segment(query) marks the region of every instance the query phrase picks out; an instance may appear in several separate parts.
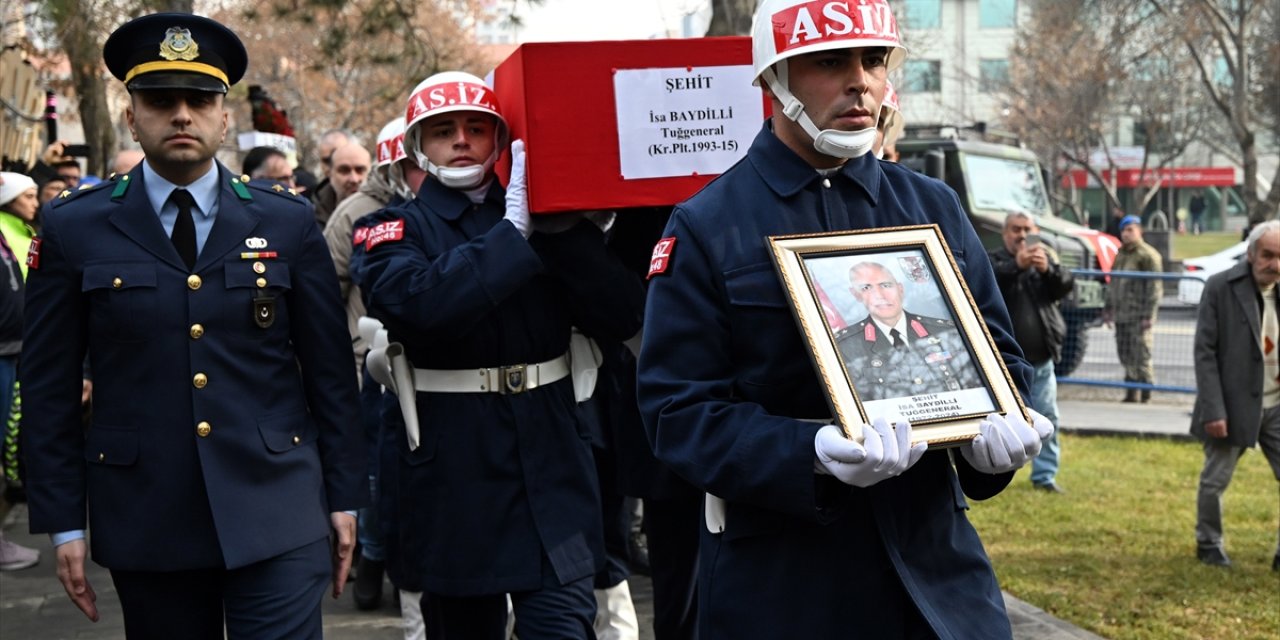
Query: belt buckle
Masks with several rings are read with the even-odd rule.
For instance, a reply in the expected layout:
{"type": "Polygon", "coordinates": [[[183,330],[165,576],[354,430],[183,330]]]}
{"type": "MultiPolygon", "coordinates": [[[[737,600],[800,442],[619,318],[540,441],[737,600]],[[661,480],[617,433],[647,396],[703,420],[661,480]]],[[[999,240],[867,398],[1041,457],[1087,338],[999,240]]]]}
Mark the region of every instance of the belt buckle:
{"type": "Polygon", "coordinates": [[[502,380],[502,395],[522,393],[527,390],[527,364],[514,365],[499,367],[499,374],[502,380]]]}

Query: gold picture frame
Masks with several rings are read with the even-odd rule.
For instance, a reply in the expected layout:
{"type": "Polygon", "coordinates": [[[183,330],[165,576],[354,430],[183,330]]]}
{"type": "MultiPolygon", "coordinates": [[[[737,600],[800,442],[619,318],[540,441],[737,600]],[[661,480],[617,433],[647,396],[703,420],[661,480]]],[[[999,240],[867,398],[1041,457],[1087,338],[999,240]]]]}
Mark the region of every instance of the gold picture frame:
{"type": "Polygon", "coordinates": [[[768,237],[771,254],[835,418],[850,438],[862,439],[849,428],[881,417],[910,420],[914,439],[935,446],[954,446],[968,442],[978,434],[979,424],[989,413],[1028,415],[1021,398],[937,224],[879,229],[768,237]]]}

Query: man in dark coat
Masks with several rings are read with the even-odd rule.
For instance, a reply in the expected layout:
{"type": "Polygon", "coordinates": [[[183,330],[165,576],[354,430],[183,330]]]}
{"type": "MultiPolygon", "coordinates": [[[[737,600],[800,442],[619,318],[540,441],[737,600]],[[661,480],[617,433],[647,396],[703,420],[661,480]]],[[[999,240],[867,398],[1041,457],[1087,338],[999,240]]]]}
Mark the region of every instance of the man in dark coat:
{"type": "Polygon", "coordinates": [[[622,342],[639,332],[644,299],[641,281],[608,252],[601,229],[579,213],[531,217],[524,193],[524,155],[520,141],[512,144],[512,179],[504,191],[491,167],[507,146],[508,130],[493,93],[478,77],[447,71],[424,80],[412,91],[406,117],[405,148],[428,173],[415,199],[362,218],[354,228],[351,278],[364,294],[369,315],[382,321],[412,368],[412,384],[397,390],[400,410],[385,416],[389,424],[406,425],[398,439],[398,530],[392,534],[403,561],[405,582],[423,590],[422,606],[428,637],[504,638],[509,593],[520,638],[591,638],[596,606],[591,580],[604,561],[599,490],[587,425],[579,416],[567,364],[572,326],[603,342],[622,342]]]}
{"type": "Polygon", "coordinates": [[[1020,392],[1026,393],[1029,369],[1010,333],[1009,320],[981,244],[954,194],[944,184],[870,155],[887,73],[905,57],[888,4],[874,0],[848,14],[844,3],[827,2],[824,12],[850,21],[852,29],[812,28],[818,6],[803,0],[765,0],[754,19],[753,48],[756,73],[772,102],[774,116],[760,129],[745,158],[676,209],[653,254],[638,382],[640,409],[657,457],[707,494],[700,566],[698,638],[878,638],[1009,639],[1012,634],[995,576],[977,534],[965,516],[965,495],[982,500],[1000,492],[1053,428],[1044,418],[1033,416],[1034,428],[1016,413],[987,415],[978,438],[954,451],[925,451],[924,442],[913,445],[909,422],[847,425],[861,440],[846,439],[839,425],[821,424],[830,411],[770,258],[766,236],[937,223],[1020,392]]]}
{"type": "Polygon", "coordinates": [[[144,16],[119,27],[103,46],[106,65],[131,93],[125,120],[147,158],[128,175],[54,200],[42,210],[43,228],[28,257],[27,324],[22,382],[26,415],[31,531],[53,533],[60,579],[73,602],[91,619],[98,619],[94,590],[84,577],[86,506],[94,561],[110,569],[129,638],[224,638],[244,638],[321,638],[321,598],[331,578],[335,597],[343,588],[355,541],[355,510],[368,501],[365,453],[356,412],[356,385],[334,270],[309,204],[285,192],[248,186],[213,158],[228,126],[222,96],[242,75],[248,60],[236,34],[208,18],[176,13],[144,16]],[[85,433],[81,426],[81,374],[86,352],[96,372],[93,423],[85,433]]]}
{"type": "MultiPolygon", "coordinates": [[[[1223,544],[1221,497],[1229,485],[1238,460],[1248,448],[1259,446],[1280,482],[1280,363],[1277,359],[1280,325],[1277,321],[1277,283],[1280,279],[1280,221],[1268,221],[1252,229],[1247,240],[1247,260],[1209,278],[1200,301],[1194,346],[1197,396],[1192,415],[1191,432],[1204,442],[1205,461],[1199,480],[1196,529],[1197,557],[1207,565],[1230,566],[1223,544]]],[[[1271,569],[1280,571],[1280,538],[1271,569]]]]}
{"type": "MultiPolygon", "coordinates": [[[[1074,289],[1074,280],[1070,271],[1062,268],[1055,252],[1041,240],[1038,226],[1029,214],[1018,211],[1007,215],[1002,232],[1003,246],[989,253],[995,275],[1013,322],[1015,336],[1033,370],[1030,398],[1031,406],[1058,427],[1056,364],[1060,359],[1066,326],[1058,304],[1074,289]]],[[[1031,480],[1033,487],[1054,493],[1064,492],[1057,482],[1060,448],[1056,432],[1046,441],[1032,465],[1031,480]]]]}

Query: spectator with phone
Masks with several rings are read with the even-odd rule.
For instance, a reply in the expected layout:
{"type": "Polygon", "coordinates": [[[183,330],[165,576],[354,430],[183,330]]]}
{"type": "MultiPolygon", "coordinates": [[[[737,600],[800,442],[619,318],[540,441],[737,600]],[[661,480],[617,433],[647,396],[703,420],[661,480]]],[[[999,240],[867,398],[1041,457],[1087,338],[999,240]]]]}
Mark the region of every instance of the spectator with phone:
{"type": "Polygon", "coordinates": [[[1066,325],[1059,307],[1060,301],[1072,291],[1074,285],[1072,273],[1061,268],[1057,255],[1042,239],[1039,228],[1031,215],[1020,210],[1007,214],[1002,233],[1004,246],[989,252],[996,279],[1013,321],[1015,338],[1034,369],[1029,399],[1033,409],[1049,419],[1055,427],[1053,435],[1043,443],[1039,454],[1032,462],[1031,480],[1033,487],[1053,493],[1064,493],[1056,480],[1060,458],[1060,448],[1057,431],[1059,417],[1056,396],[1055,364],[1060,360],[1066,325]]]}
{"type": "Polygon", "coordinates": [[[77,157],[87,157],[90,151],[87,145],[79,144],[70,144],[65,141],[59,140],[48,145],[42,155],[41,160],[51,173],[65,182],[69,190],[77,189],[83,175],[80,163],[77,157]]]}
{"type": "Polygon", "coordinates": [[[30,177],[41,187],[55,181],[63,182],[64,190],[74,191],[79,187],[82,176],[82,169],[78,158],[90,155],[88,145],[72,145],[62,140],[57,140],[48,144],[29,172],[30,177]]]}

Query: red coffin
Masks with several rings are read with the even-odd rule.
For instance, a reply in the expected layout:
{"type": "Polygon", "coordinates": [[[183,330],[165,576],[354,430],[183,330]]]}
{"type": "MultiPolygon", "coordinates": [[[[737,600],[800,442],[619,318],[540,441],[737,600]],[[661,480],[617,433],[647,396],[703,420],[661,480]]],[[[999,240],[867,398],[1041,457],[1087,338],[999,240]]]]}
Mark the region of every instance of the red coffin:
{"type": "MultiPolygon", "coordinates": [[[[685,200],[714,178],[714,174],[626,179],[622,174],[619,146],[619,118],[615,96],[615,74],[621,70],[751,66],[750,38],[746,37],[686,39],[539,43],[524,43],[494,70],[493,83],[503,113],[512,128],[513,139],[524,139],[527,148],[530,209],[536,213],[673,205],[685,200]]],[[[739,109],[732,127],[758,130],[760,113],[751,109],[739,109]]],[[[497,170],[504,181],[509,172],[509,157],[505,154],[497,170]]],[[[732,146],[736,159],[744,155],[750,139],[732,146]]],[[[680,153],[700,153],[704,146],[679,145],[680,153]]],[[[769,109],[762,93],[763,114],[769,109]]]]}

